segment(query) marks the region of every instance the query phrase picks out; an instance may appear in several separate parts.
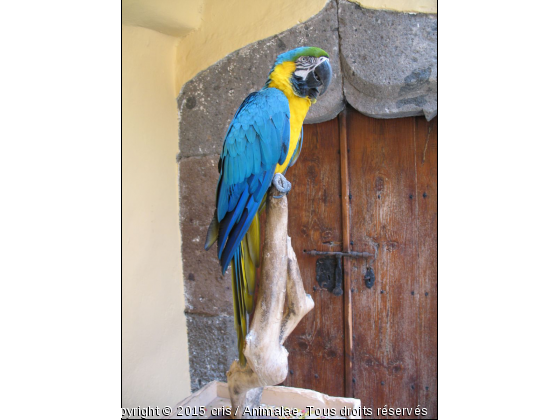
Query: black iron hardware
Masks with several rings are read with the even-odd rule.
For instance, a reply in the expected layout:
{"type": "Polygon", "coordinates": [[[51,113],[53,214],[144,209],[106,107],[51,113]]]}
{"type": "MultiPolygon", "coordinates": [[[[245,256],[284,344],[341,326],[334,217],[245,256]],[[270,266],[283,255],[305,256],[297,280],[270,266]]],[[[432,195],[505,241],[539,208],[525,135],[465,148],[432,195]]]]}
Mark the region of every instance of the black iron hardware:
{"type": "Polygon", "coordinates": [[[322,258],[317,260],[316,265],[316,280],[320,287],[327,290],[337,296],[343,295],[342,268],[341,256],[335,259],[331,258],[322,258]]]}
{"type": "MultiPolygon", "coordinates": [[[[326,256],[326,258],[321,258],[316,261],[316,280],[320,287],[327,290],[337,296],[341,296],[343,292],[342,257],[359,258],[377,258],[377,253],[378,245],[375,243],[375,254],[371,254],[367,252],[362,252],[350,251],[346,252],[305,250],[303,252],[311,256],[326,256]]],[[[364,278],[366,287],[370,288],[374,286],[375,276],[372,268],[368,267],[364,278]]]]}
{"type": "Polygon", "coordinates": [[[375,275],[372,268],[370,267],[368,267],[366,271],[366,274],[364,278],[365,283],[366,287],[371,289],[373,287],[375,280],[375,275]]]}
{"type": "Polygon", "coordinates": [[[313,256],[323,255],[328,256],[346,257],[357,258],[366,258],[375,257],[376,255],[365,252],[358,252],[352,251],[346,252],[324,251],[318,251],[314,250],[310,251],[304,250],[303,253],[313,256]]]}
{"type": "Polygon", "coordinates": [[[343,285],[342,264],[342,258],[339,256],[337,256],[337,264],[335,272],[335,286],[333,290],[333,294],[336,296],[341,296],[343,293],[343,285]]]}

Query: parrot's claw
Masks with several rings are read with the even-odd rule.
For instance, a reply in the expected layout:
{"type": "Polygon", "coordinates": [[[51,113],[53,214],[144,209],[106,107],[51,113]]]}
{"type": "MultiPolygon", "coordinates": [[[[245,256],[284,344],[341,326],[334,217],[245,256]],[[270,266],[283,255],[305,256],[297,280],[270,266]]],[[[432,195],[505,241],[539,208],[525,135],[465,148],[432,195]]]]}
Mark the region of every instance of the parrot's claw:
{"type": "Polygon", "coordinates": [[[287,194],[291,189],[291,183],[280,173],[278,173],[274,175],[272,182],[273,184],[280,193],[280,195],[278,196],[273,196],[273,198],[277,198],[275,199],[281,198],[287,194]]]}

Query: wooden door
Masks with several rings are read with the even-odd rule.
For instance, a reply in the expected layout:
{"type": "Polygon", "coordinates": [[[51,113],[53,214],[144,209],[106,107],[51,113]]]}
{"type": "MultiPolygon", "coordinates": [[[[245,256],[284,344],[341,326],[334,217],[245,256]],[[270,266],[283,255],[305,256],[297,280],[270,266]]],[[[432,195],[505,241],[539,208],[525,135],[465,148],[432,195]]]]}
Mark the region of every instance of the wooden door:
{"type": "Polygon", "coordinates": [[[427,415],[399,415],[400,418],[437,418],[437,119],[428,122],[422,117],[385,120],[369,118],[349,108],[345,116],[325,123],[305,126],[303,150],[297,163],[286,175],[294,184],[289,196],[289,231],[301,270],[305,288],[315,301],[315,309],[305,317],[287,341],[290,371],[284,385],[313,389],[330,395],[360,397],[363,407],[373,408],[373,418],[386,417],[377,414],[377,408],[426,408],[427,415]],[[350,295],[337,296],[316,282],[317,260],[329,257],[309,256],[305,251],[343,251],[344,229],[349,235],[350,251],[367,252],[378,257],[344,259],[345,282],[350,286],[350,295]],[[343,223],[342,210],[344,185],[349,185],[349,224],[343,223]],[[345,118],[347,153],[340,154],[339,122],[345,118]],[[348,168],[348,177],[341,176],[341,156],[348,168]],[[345,305],[350,307],[351,320],[345,319],[345,305]],[[351,324],[352,334],[346,334],[345,322],[351,324]]]}

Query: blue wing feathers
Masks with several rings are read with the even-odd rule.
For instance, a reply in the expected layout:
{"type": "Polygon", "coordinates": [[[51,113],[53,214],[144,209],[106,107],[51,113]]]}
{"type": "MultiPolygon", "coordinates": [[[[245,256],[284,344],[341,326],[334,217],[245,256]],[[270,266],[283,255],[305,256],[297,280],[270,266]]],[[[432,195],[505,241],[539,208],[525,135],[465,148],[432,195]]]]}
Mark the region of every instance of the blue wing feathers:
{"type": "Polygon", "coordinates": [[[243,193],[239,199],[238,203],[234,210],[229,212],[224,219],[224,223],[220,224],[220,231],[218,237],[218,257],[220,257],[226,242],[226,240],[230,232],[233,227],[238,221],[241,216],[246,204],[249,199],[249,190],[248,186],[245,186],[243,193]]]}
{"type": "Polygon", "coordinates": [[[264,174],[259,175],[261,176],[254,176],[250,179],[249,184],[249,190],[250,194],[254,194],[260,184],[262,184],[262,178],[264,174]]]}
{"type": "Polygon", "coordinates": [[[273,151],[270,146],[263,141],[260,141],[259,143],[261,154],[262,160],[265,167],[269,168],[275,163],[274,160],[273,151]]]}
{"type": "Polygon", "coordinates": [[[245,157],[244,161],[245,173],[245,178],[247,178],[253,174],[254,164],[254,152],[253,145],[251,144],[247,144],[245,150],[245,157]]]}
{"type": "Polygon", "coordinates": [[[255,141],[252,146],[253,148],[253,156],[254,160],[253,162],[254,166],[253,169],[253,173],[257,173],[260,171],[261,167],[261,156],[260,147],[259,143],[255,141]]]}
{"type": "Polygon", "coordinates": [[[225,139],[219,167],[220,173],[216,197],[217,218],[220,223],[218,238],[218,253],[224,273],[238,249],[256,214],[263,198],[271,183],[277,164],[285,161],[289,145],[289,137],[290,133],[289,122],[290,115],[288,101],[283,93],[273,88],[266,88],[248,96],[237,111],[228,129],[225,139]]]}
{"type": "Polygon", "coordinates": [[[237,154],[236,156],[231,158],[232,166],[232,176],[231,180],[232,184],[236,184],[240,183],[241,179],[239,172],[239,164],[240,158],[237,154]]]}
{"type": "Polygon", "coordinates": [[[242,154],[244,151],[247,143],[246,138],[244,133],[241,129],[239,130],[238,131],[238,136],[236,139],[236,143],[235,141],[237,152],[238,154],[242,154]]]}
{"type": "Polygon", "coordinates": [[[224,274],[234,254],[238,248],[241,241],[245,235],[250,225],[258,210],[260,202],[268,189],[271,183],[275,168],[273,168],[266,172],[263,180],[256,192],[247,202],[242,214],[236,224],[230,235],[226,246],[222,255],[219,256],[222,267],[223,273],[224,274]]]}
{"type": "Polygon", "coordinates": [[[285,119],[281,112],[278,112],[273,115],[272,116],[273,123],[278,132],[281,133],[284,125],[285,119]]]}
{"type": "Polygon", "coordinates": [[[245,131],[246,137],[249,143],[254,143],[256,137],[256,133],[252,125],[249,125],[248,129],[245,131]]]}
{"type": "Polygon", "coordinates": [[[235,209],[240,198],[245,188],[245,184],[235,184],[229,188],[228,200],[229,204],[228,211],[230,212],[234,210],[235,209]]]}

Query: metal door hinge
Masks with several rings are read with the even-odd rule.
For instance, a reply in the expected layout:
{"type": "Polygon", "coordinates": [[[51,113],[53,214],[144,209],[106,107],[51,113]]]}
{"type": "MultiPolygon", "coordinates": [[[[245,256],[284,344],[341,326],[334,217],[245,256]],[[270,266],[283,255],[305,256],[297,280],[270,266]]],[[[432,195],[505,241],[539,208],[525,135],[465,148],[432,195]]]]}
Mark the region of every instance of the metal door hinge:
{"type": "Polygon", "coordinates": [[[314,250],[310,251],[304,250],[303,253],[313,256],[321,255],[328,256],[344,257],[359,258],[365,258],[376,257],[376,255],[365,252],[360,252],[350,251],[346,252],[324,251],[318,251],[314,250]]]}

